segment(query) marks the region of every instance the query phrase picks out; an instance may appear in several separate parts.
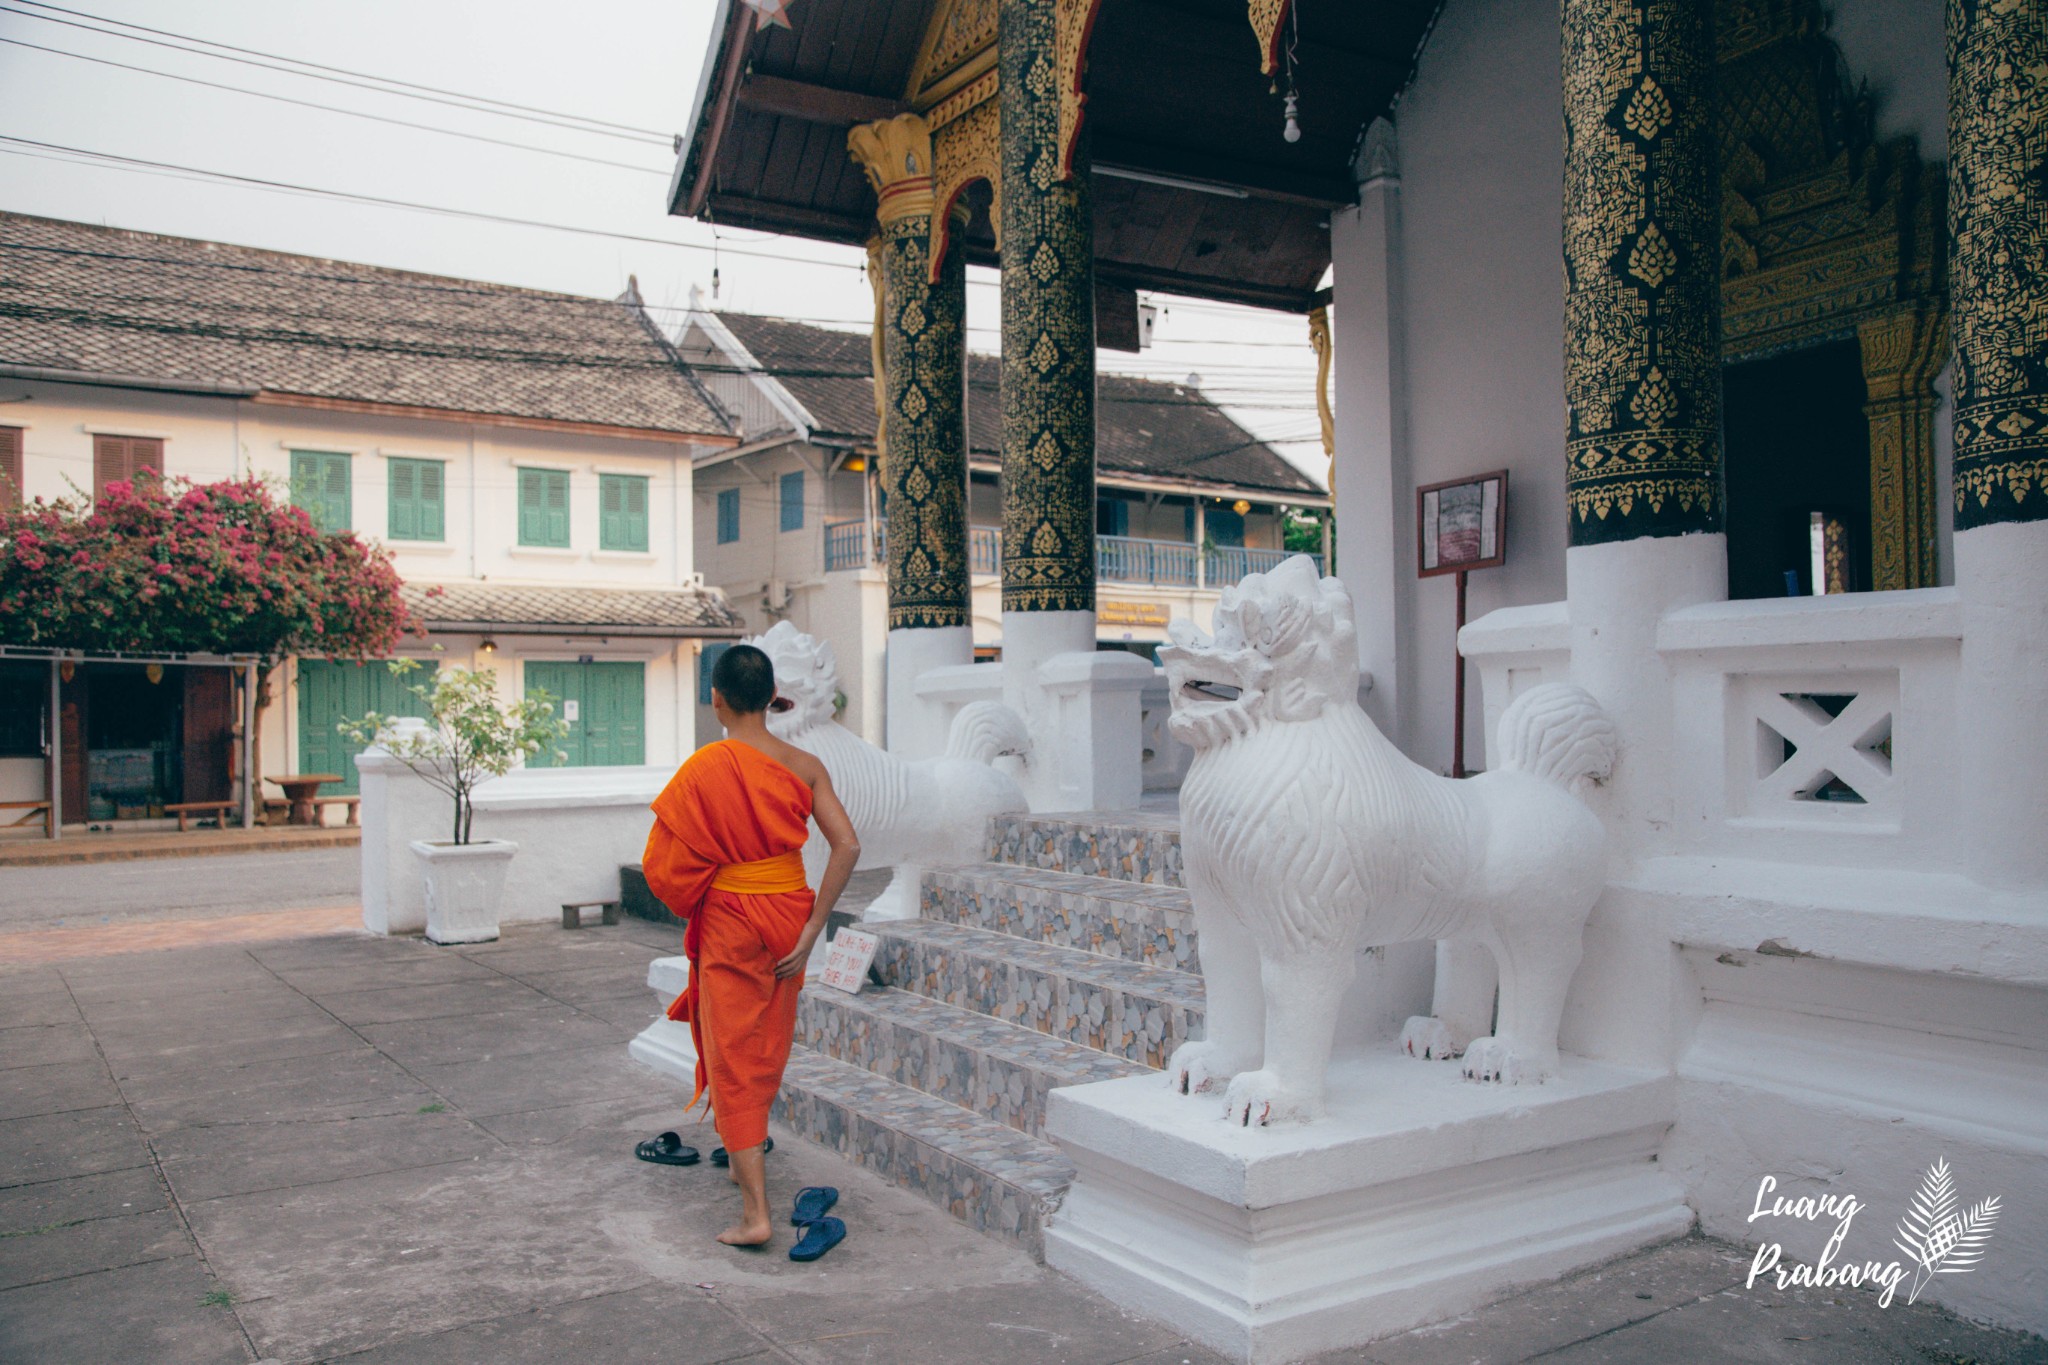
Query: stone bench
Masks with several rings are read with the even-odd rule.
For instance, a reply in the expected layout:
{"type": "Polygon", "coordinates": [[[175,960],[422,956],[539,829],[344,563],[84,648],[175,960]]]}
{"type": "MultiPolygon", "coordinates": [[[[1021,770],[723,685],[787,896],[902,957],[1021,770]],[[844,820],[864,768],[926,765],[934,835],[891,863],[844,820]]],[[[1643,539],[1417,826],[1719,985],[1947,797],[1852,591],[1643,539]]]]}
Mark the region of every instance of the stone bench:
{"type": "Polygon", "coordinates": [[[603,925],[617,925],[620,921],[620,902],[615,901],[591,901],[561,904],[562,928],[573,930],[583,928],[582,911],[591,908],[601,909],[603,925]]]}
{"type": "Polygon", "coordinates": [[[187,832],[190,827],[189,821],[211,814],[221,829],[227,828],[229,813],[239,807],[238,800],[171,803],[164,806],[165,812],[177,818],[179,832],[187,832]]]}
{"type": "Polygon", "coordinates": [[[356,826],[359,822],[360,795],[334,795],[314,798],[313,804],[317,807],[324,807],[337,804],[345,807],[345,826],[356,826]]]}

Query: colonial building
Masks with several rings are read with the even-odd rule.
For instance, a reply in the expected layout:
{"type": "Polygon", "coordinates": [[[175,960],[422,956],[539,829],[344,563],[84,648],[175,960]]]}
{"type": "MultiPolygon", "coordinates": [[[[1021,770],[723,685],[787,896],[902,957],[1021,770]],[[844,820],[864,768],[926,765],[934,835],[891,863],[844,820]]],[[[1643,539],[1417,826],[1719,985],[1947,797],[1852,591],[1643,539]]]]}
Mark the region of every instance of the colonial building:
{"type": "MultiPolygon", "coordinates": [[[[1615,722],[1621,755],[1595,805],[1610,857],[1563,1016],[1564,1085],[1444,1093],[1407,1071],[1397,1084],[1439,1097],[1295,1135],[1241,1133],[1112,1080],[1114,1100],[982,1105],[1012,1131],[995,1162],[923,1125],[906,1183],[936,1183],[974,1219],[1043,1242],[1050,1262],[1243,1358],[1287,1359],[1481,1306],[1489,1296],[1694,1225],[1741,1241],[1794,1239],[1748,1220],[1762,1178],[1788,1193],[1853,1194],[1883,1226],[1856,1229],[1845,1257],[1893,1259],[1888,1230],[1937,1158],[2006,1204],[1997,1247],[1969,1274],[1924,1274],[1923,1297],[2040,1330],[2048,1187],[2042,1176],[2048,797],[2048,497],[2048,190],[2037,169],[2048,112],[2048,6],[1921,0],[1406,0],[1198,0],[809,0],[782,30],[742,3],[721,6],[670,199],[675,213],[871,246],[883,290],[890,716],[996,695],[1023,715],[1037,746],[1020,779],[1037,814],[991,842],[1014,862],[1074,856],[1109,877],[1173,876],[1170,821],[1042,814],[1134,805],[1137,718],[1118,698],[1149,684],[1093,650],[1104,589],[1094,546],[1101,411],[1093,357],[1106,283],[1293,310],[1333,349],[1338,569],[1356,605],[1370,717],[1414,759],[1444,770],[1461,720],[1475,730],[1536,681],[1570,679],[1615,722]],[[974,666],[962,280],[967,259],[1001,266],[1001,665],[974,666]],[[1462,714],[1451,709],[1460,652],[1481,676],[1462,714]]],[[[1025,877],[987,868],[926,885],[927,910],[955,923],[882,929],[905,990],[951,988],[944,1002],[1154,1065],[1200,988],[1091,963],[1156,942],[1003,943],[1020,922],[1056,935],[1090,893],[1069,862],[1055,911],[1025,877]],[[938,957],[983,964],[973,981],[1054,981],[990,1003],[938,957]]],[[[1493,1001],[1487,963],[1393,952],[1360,966],[1340,1045],[1375,1067],[1409,1002],[1493,1001]]],[[[884,1080],[844,1080],[835,1051],[794,1080],[791,1120],[885,1133],[884,1080]]],[[[906,1001],[897,1025],[980,1054],[982,1036],[931,1005],[906,1001]]],[[[1103,1073],[1043,1064],[1051,1087],[1103,1073]]],[[[1117,924],[1143,896],[1119,886],[1117,924]]]]}
{"type": "MultiPolygon", "coordinates": [[[[327,529],[350,530],[389,549],[428,636],[405,647],[428,663],[493,666],[508,699],[540,687],[561,698],[573,729],[564,747],[572,764],[675,763],[694,746],[696,652],[701,639],[731,639],[739,623],[692,568],[691,461],[696,451],[732,445],[724,417],[678,362],[634,296],[604,301],[0,213],[0,496],[31,499],[88,496],[111,479],[264,477],[327,529]]],[[[224,669],[152,669],[139,662],[74,664],[62,679],[62,818],[72,822],[160,816],[168,803],[229,798],[231,734],[240,713],[224,669]]],[[[334,773],[325,794],[355,792],[354,748],[335,732],[339,718],[417,705],[382,665],[299,657],[284,661],[263,681],[258,775],[334,773]]],[[[7,752],[0,756],[0,801],[43,797],[49,664],[4,663],[7,752]]]]}
{"type": "MultiPolygon", "coordinates": [[[[844,723],[877,744],[885,742],[882,701],[887,623],[887,494],[879,478],[870,336],[759,316],[695,311],[684,325],[677,347],[699,380],[738,424],[744,445],[699,454],[695,474],[697,567],[756,631],[785,619],[834,646],[847,696],[844,723]]],[[[1095,620],[1098,646],[1151,655],[1175,615],[1208,625],[1221,585],[1281,562],[1289,520],[1322,514],[1329,501],[1315,482],[1241,428],[1194,389],[1124,375],[1101,376],[1094,551],[1103,593],[1095,620]]],[[[997,359],[971,354],[967,360],[968,520],[970,615],[977,658],[1001,657],[1000,526],[1002,508],[997,359]]],[[[716,646],[706,650],[699,735],[716,737],[708,709],[708,663],[716,646]]],[[[1321,525],[1297,528],[1296,537],[1321,535],[1321,525]]]]}

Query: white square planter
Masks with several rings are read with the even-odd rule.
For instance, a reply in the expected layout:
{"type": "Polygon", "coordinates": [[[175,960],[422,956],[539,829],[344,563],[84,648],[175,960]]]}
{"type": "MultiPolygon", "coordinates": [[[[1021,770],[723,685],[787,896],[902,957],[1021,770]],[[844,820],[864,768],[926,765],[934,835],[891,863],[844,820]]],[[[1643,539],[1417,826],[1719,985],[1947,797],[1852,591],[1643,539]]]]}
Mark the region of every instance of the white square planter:
{"type": "Polygon", "coordinates": [[[518,844],[507,841],[478,841],[466,845],[418,840],[409,845],[424,864],[427,908],[426,938],[441,945],[495,940],[499,935],[499,912],[508,863],[518,850],[518,844]]]}

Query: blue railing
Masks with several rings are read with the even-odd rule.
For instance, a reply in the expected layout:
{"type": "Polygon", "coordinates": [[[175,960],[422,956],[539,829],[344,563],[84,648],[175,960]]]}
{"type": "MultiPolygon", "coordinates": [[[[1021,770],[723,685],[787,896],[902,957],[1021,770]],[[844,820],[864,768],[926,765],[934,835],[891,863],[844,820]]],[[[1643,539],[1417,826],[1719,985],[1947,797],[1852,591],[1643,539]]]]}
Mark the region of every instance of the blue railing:
{"type": "Polygon", "coordinates": [[[864,568],[870,563],[867,541],[867,522],[858,520],[827,524],[824,528],[825,567],[828,572],[864,568]]]}
{"type": "MultiPolygon", "coordinates": [[[[1287,551],[1239,547],[1213,547],[1205,558],[1194,543],[1111,536],[1097,536],[1097,576],[1102,581],[1176,587],[1221,587],[1235,583],[1252,572],[1269,572],[1290,556],[1287,551]]],[[[847,521],[825,526],[825,567],[828,572],[880,566],[886,557],[886,528],[877,525],[870,550],[867,522],[847,521]]],[[[1000,573],[1000,531],[997,527],[975,526],[969,529],[969,567],[972,574],[989,575],[1000,573]]],[[[1318,573],[1323,571],[1323,557],[1314,555],[1318,573]]]]}

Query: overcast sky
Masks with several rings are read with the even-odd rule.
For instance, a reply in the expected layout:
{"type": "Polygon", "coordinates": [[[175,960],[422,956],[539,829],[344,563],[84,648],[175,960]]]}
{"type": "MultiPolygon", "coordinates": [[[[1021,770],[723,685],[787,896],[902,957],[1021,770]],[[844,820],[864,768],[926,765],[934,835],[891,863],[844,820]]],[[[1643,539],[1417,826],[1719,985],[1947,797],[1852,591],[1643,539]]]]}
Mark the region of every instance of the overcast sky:
{"type": "MultiPolygon", "coordinates": [[[[284,183],[563,224],[659,240],[622,241],[78,163],[0,140],[0,208],[462,277],[614,297],[635,274],[649,304],[681,309],[695,286],[711,290],[714,231],[663,211],[673,156],[664,139],[685,128],[709,37],[713,0],[582,0],[574,6],[530,0],[267,0],[61,0],[65,11],[0,0],[0,136],[284,183]],[[647,130],[613,137],[492,115],[182,51],[178,39],[110,36],[84,14],[280,56],[647,130]],[[368,120],[149,74],[165,73],[573,154],[566,157],[368,120]],[[36,48],[60,50],[147,71],[94,63],[36,48]]],[[[1193,374],[1243,425],[1320,478],[1325,462],[1314,439],[1313,358],[1302,317],[1158,297],[1165,310],[1153,349],[1135,357],[1104,353],[1102,367],[1179,380],[1193,374]]],[[[863,326],[872,306],[858,250],[722,229],[718,307],[863,326]]],[[[998,302],[994,271],[970,269],[970,345],[995,350],[998,302]]],[[[801,29],[807,0],[794,0],[789,16],[801,29]]]]}

